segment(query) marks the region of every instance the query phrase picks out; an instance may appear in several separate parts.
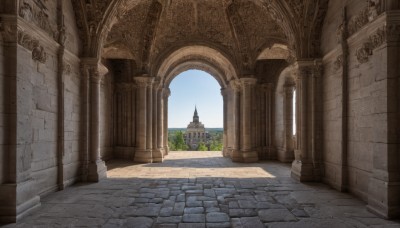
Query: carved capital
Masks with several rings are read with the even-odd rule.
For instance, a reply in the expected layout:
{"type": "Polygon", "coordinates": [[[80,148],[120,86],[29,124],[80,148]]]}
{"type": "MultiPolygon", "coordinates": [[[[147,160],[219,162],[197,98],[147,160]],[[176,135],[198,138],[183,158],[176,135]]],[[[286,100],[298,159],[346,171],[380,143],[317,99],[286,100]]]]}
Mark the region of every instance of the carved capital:
{"type": "Polygon", "coordinates": [[[143,76],[137,77],[135,77],[133,78],[137,86],[142,87],[151,87],[153,85],[154,79],[153,77],[150,77],[146,75],[143,76]]]}
{"type": "Polygon", "coordinates": [[[230,80],[230,84],[231,88],[235,91],[233,92],[240,92],[241,88],[241,84],[239,80],[232,80],[231,82],[230,80]]]}
{"type": "Polygon", "coordinates": [[[322,69],[323,69],[321,60],[319,59],[312,59],[314,60],[310,60],[300,61],[296,62],[294,66],[295,72],[295,80],[297,81],[303,79],[307,77],[320,77],[322,74],[322,69]]]}
{"type": "Polygon", "coordinates": [[[240,81],[243,86],[243,87],[247,87],[251,86],[256,85],[257,81],[257,79],[256,78],[248,77],[246,78],[240,78],[240,81]]]}
{"type": "Polygon", "coordinates": [[[164,99],[167,99],[171,94],[171,92],[169,88],[163,88],[162,94],[164,99]]]}

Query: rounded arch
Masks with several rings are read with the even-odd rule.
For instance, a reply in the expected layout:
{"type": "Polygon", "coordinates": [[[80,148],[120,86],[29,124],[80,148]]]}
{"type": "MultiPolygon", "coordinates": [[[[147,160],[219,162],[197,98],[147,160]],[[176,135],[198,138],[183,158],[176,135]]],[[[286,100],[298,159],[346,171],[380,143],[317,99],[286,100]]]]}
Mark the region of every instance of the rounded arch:
{"type": "Polygon", "coordinates": [[[221,88],[225,88],[227,86],[226,81],[227,80],[222,80],[224,77],[223,72],[222,72],[216,67],[213,64],[198,60],[194,60],[192,61],[188,61],[180,63],[169,71],[164,78],[164,84],[167,88],[168,87],[175,77],[176,77],[182,73],[189,70],[200,70],[205,72],[209,74],[213,77],[214,77],[221,87],[221,88]]]}
{"type": "Polygon", "coordinates": [[[237,70],[230,60],[218,50],[206,46],[196,45],[191,46],[187,46],[179,48],[167,56],[164,61],[160,62],[159,66],[153,69],[154,74],[165,85],[169,85],[173,78],[180,73],[189,69],[197,69],[202,70],[212,75],[218,81],[222,88],[228,86],[230,81],[238,78],[237,70]]]}

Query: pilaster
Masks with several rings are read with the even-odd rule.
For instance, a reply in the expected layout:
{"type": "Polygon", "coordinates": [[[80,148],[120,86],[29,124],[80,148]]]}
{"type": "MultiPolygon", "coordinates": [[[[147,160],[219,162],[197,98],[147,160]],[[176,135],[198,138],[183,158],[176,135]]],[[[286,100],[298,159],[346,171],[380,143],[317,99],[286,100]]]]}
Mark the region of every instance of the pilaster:
{"type": "Polygon", "coordinates": [[[320,162],[320,154],[321,152],[317,144],[317,136],[320,132],[317,132],[319,121],[317,109],[319,98],[317,92],[317,80],[321,74],[321,69],[320,62],[316,60],[308,60],[306,61],[299,61],[295,63],[296,75],[296,128],[297,144],[295,148],[295,159],[292,164],[292,169],[291,174],[293,178],[302,181],[319,181],[321,177],[320,162]]]}
{"type": "Polygon", "coordinates": [[[89,122],[88,129],[89,135],[88,166],[87,179],[88,181],[97,182],[107,177],[107,169],[104,161],[101,160],[100,149],[100,88],[101,76],[99,72],[99,68],[97,59],[83,59],[82,62],[82,67],[84,72],[87,76],[90,84],[89,88],[89,102],[88,109],[89,113],[88,118],[89,122]]]}
{"type": "Polygon", "coordinates": [[[258,154],[253,145],[252,140],[253,135],[252,130],[252,121],[254,121],[252,117],[252,107],[254,96],[254,87],[258,79],[252,78],[241,78],[240,81],[242,85],[242,89],[243,93],[241,102],[242,116],[242,134],[241,149],[241,153],[243,160],[243,162],[247,163],[256,162],[258,161],[258,154]]]}
{"type": "Polygon", "coordinates": [[[136,148],[134,158],[134,162],[145,163],[152,163],[152,151],[147,148],[149,144],[151,147],[152,141],[148,138],[149,132],[149,128],[151,128],[151,125],[149,126],[148,118],[152,118],[152,113],[149,114],[148,104],[153,102],[147,100],[151,99],[148,96],[148,88],[152,83],[154,79],[145,75],[144,76],[138,77],[133,78],[138,88],[137,91],[136,102],[137,106],[136,131],[136,148]]]}

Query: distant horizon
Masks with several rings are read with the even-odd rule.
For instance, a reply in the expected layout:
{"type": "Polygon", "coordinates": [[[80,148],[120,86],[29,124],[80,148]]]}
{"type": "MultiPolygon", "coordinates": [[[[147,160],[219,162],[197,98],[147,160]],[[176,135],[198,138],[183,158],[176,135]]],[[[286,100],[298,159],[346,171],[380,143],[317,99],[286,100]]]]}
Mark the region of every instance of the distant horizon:
{"type": "Polygon", "coordinates": [[[189,70],[180,74],[175,78],[172,81],[170,85],[171,95],[168,102],[168,124],[169,128],[186,128],[189,123],[193,121],[193,115],[196,106],[198,113],[200,122],[207,128],[222,128],[223,124],[223,101],[221,93],[221,86],[215,78],[206,72],[198,70],[189,70]]]}

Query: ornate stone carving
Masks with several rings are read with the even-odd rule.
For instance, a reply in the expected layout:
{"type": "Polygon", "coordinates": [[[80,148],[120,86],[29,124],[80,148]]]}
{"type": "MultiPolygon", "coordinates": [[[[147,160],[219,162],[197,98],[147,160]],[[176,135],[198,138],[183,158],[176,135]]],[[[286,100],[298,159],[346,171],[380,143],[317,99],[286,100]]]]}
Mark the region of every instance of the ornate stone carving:
{"type": "Polygon", "coordinates": [[[348,27],[349,37],[357,32],[363,27],[370,22],[374,20],[382,13],[381,2],[381,0],[368,0],[367,2],[367,6],[364,8],[356,15],[351,18],[348,24],[348,27]]]}
{"type": "Polygon", "coordinates": [[[70,64],[66,62],[64,62],[63,67],[63,73],[66,75],[70,75],[72,72],[72,68],[70,64]]]}
{"type": "Polygon", "coordinates": [[[36,61],[38,61],[42,63],[45,63],[47,59],[47,54],[43,46],[41,46],[39,40],[26,33],[22,30],[18,28],[18,44],[32,52],[32,59],[36,61]]]}
{"type": "Polygon", "coordinates": [[[368,62],[369,58],[373,53],[373,49],[374,50],[386,42],[387,38],[387,34],[386,25],[385,27],[378,29],[375,33],[368,37],[367,41],[363,43],[361,47],[356,50],[356,56],[359,63],[364,63],[368,62]]]}
{"type": "Polygon", "coordinates": [[[339,55],[336,59],[333,64],[334,68],[334,71],[337,71],[343,67],[343,54],[342,54],[340,55],[339,55]]]}
{"type": "Polygon", "coordinates": [[[47,12],[48,10],[45,3],[41,0],[21,0],[20,3],[19,16],[26,20],[28,22],[32,22],[39,27],[49,34],[52,38],[56,40],[58,37],[58,33],[57,35],[56,29],[54,29],[49,20],[49,16],[47,12]]]}
{"type": "Polygon", "coordinates": [[[4,19],[0,17],[0,32],[2,36],[4,41],[9,42],[15,42],[17,39],[17,29],[14,28],[17,28],[16,24],[13,24],[8,21],[4,21],[4,19]]]}

